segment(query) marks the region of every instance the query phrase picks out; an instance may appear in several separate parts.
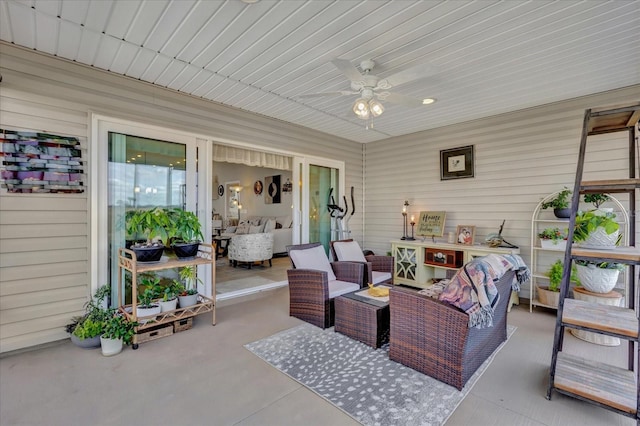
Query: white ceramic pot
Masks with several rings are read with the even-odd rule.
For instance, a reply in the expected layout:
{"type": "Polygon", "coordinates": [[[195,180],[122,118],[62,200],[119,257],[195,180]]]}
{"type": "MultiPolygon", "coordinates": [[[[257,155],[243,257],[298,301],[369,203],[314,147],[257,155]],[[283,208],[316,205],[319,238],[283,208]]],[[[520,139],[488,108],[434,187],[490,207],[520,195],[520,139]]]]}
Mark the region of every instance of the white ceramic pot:
{"type": "Polygon", "coordinates": [[[588,238],[580,244],[586,247],[597,247],[610,248],[615,247],[618,239],[619,234],[619,230],[614,232],[608,235],[603,227],[597,227],[596,230],[589,234],[588,238]]]}
{"type": "Polygon", "coordinates": [[[177,306],[178,301],[177,297],[172,300],[166,301],[158,301],[159,304],[161,309],[161,312],[167,312],[173,310],[175,310],[177,306]]]}
{"type": "Polygon", "coordinates": [[[566,240],[558,240],[544,239],[540,239],[541,243],[541,247],[544,249],[557,250],[561,251],[565,251],[566,247],[566,240]]]}
{"type": "Polygon", "coordinates": [[[137,320],[140,324],[144,324],[153,318],[141,319],[139,317],[146,317],[156,315],[160,313],[161,309],[159,304],[155,304],[148,307],[143,307],[137,306],[136,309],[137,320]]]}
{"type": "Polygon", "coordinates": [[[196,304],[197,302],[197,298],[198,294],[193,294],[195,295],[178,296],[180,309],[181,308],[183,308],[191,306],[196,304]]]}
{"type": "Polygon", "coordinates": [[[122,351],[123,343],[123,339],[117,339],[105,338],[100,336],[102,355],[106,356],[110,356],[118,354],[122,351]]]}
{"type": "Polygon", "coordinates": [[[620,270],[616,269],[607,269],[599,268],[592,264],[587,265],[589,266],[580,265],[576,265],[578,278],[582,286],[587,290],[596,293],[607,293],[613,290],[617,282],[620,270]]]}

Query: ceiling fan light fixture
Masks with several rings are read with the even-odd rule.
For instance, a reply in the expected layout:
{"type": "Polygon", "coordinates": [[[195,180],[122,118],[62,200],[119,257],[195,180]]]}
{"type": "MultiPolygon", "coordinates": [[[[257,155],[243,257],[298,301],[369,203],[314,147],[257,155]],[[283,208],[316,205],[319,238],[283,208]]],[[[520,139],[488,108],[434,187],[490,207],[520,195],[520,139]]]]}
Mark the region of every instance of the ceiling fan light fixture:
{"type": "Polygon", "coordinates": [[[369,108],[373,116],[376,117],[380,116],[384,111],[384,108],[382,104],[376,100],[372,98],[369,102],[369,108]]]}
{"type": "Polygon", "coordinates": [[[436,100],[435,98],[426,98],[422,100],[422,104],[424,105],[428,105],[433,103],[437,101],[436,100]]]}
{"type": "Polygon", "coordinates": [[[369,110],[369,106],[366,100],[362,98],[358,98],[355,102],[353,106],[353,111],[359,118],[363,119],[367,119],[369,116],[370,111],[369,110]]]}

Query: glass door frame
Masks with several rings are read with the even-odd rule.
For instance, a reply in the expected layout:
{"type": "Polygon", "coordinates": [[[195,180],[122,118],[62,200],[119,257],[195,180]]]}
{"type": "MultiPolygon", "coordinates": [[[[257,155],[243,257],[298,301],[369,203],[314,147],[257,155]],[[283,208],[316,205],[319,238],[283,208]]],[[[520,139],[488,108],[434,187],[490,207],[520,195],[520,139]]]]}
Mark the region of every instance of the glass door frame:
{"type": "Polygon", "coordinates": [[[311,208],[310,203],[309,183],[310,169],[311,165],[336,169],[338,170],[338,183],[337,193],[341,198],[345,191],[345,164],[343,161],[311,156],[293,156],[292,174],[293,182],[298,182],[298,190],[293,190],[293,244],[304,243],[310,243],[309,238],[310,224],[309,220],[311,208]]]}
{"type": "MultiPolygon", "coordinates": [[[[205,213],[211,210],[211,184],[206,179],[211,177],[211,167],[205,167],[198,172],[198,155],[203,162],[212,157],[210,145],[204,138],[200,139],[198,136],[152,125],[95,114],[91,117],[91,133],[93,143],[89,145],[90,168],[91,172],[89,189],[91,210],[90,229],[91,242],[90,269],[91,294],[100,286],[108,282],[109,272],[109,264],[104,260],[109,258],[108,208],[108,133],[113,132],[170,142],[184,144],[186,148],[187,171],[186,176],[186,208],[190,211],[195,211],[200,219],[205,237],[210,243],[211,227],[211,222],[205,213]]],[[[205,282],[205,295],[211,295],[210,271],[199,271],[205,282]]]]}

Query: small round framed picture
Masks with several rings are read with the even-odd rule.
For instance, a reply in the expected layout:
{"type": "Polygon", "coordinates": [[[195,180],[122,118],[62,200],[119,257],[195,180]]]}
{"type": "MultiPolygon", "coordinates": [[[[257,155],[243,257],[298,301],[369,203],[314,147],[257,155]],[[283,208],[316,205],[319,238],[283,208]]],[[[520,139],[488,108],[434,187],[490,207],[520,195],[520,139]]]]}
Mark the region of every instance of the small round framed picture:
{"type": "Polygon", "coordinates": [[[224,194],[224,187],[223,185],[219,185],[217,189],[218,193],[219,196],[223,196],[224,194]]]}
{"type": "Polygon", "coordinates": [[[260,195],[262,193],[263,189],[263,185],[262,181],[258,180],[254,183],[254,192],[256,195],[260,195]]]}

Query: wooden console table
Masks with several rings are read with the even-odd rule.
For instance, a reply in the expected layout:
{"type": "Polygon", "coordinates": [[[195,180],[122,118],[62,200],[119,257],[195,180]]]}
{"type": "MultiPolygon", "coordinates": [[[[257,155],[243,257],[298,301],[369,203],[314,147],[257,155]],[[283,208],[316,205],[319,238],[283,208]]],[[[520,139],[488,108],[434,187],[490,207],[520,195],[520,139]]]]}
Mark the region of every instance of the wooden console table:
{"type": "Polygon", "coordinates": [[[394,240],[391,241],[394,260],[393,284],[403,284],[415,287],[426,288],[432,284],[434,278],[445,278],[449,277],[464,264],[476,257],[483,256],[491,253],[496,254],[520,254],[519,248],[490,247],[486,245],[466,245],[426,240],[394,240]]]}

